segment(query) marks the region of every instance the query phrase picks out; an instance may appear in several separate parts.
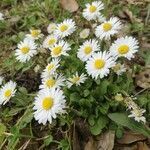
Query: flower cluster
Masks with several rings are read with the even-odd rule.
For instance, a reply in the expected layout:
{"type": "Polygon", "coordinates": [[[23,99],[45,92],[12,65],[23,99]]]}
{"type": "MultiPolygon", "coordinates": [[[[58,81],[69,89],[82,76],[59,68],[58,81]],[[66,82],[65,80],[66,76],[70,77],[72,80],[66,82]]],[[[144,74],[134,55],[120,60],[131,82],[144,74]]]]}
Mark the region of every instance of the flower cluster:
{"type": "MultiPolygon", "coordinates": [[[[83,17],[88,21],[95,22],[90,26],[94,31],[94,38],[88,38],[91,32],[91,29],[85,29],[80,32],[79,36],[82,40],[87,39],[81,43],[79,42],[78,48],[75,50],[76,56],[80,63],[84,64],[84,68],[81,69],[84,71],[77,70],[72,74],[68,77],[61,73],[61,63],[64,57],[69,57],[73,51],[73,47],[68,37],[78,31],[77,25],[73,19],[66,19],[59,23],[50,23],[47,28],[48,35],[43,35],[40,29],[31,29],[30,31],[20,43],[18,43],[17,48],[15,52],[16,59],[22,63],[25,63],[38,53],[38,48],[42,48],[49,52],[50,57],[49,61],[47,65],[41,74],[41,84],[38,92],[34,102],[34,117],[39,123],[46,124],[47,122],[52,123],[52,120],[56,118],[57,115],[65,113],[66,109],[66,100],[65,95],[63,91],[63,87],[70,88],[73,86],[79,86],[85,82],[89,78],[94,80],[101,79],[108,76],[112,72],[118,75],[120,75],[126,71],[124,60],[131,60],[134,56],[134,54],[138,51],[139,45],[138,41],[134,37],[130,36],[126,36],[117,38],[117,36],[123,27],[123,25],[120,20],[116,17],[105,18],[101,12],[104,8],[104,4],[100,1],[94,1],[94,2],[86,4],[85,8],[83,11],[83,17]],[[103,41],[107,46],[107,48],[101,45],[103,41]],[[112,43],[111,45],[106,43],[112,43]]],[[[1,95],[0,103],[5,104],[15,93],[16,84],[11,81],[3,87],[0,92],[2,96],[1,95]]],[[[134,107],[131,112],[133,113],[128,117],[132,117],[136,115],[135,120],[145,122],[144,118],[137,119],[138,115],[145,112],[144,111],[134,107]]]]}

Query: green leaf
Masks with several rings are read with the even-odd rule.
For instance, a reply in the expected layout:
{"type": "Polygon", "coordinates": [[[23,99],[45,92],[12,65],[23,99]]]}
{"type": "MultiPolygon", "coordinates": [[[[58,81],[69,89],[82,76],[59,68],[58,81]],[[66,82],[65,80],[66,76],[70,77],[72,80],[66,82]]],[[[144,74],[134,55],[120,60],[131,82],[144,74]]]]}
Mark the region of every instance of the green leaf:
{"type": "Polygon", "coordinates": [[[27,109],[21,118],[20,120],[19,118],[19,121],[17,123],[18,128],[21,129],[25,128],[28,123],[30,123],[33,118],[33,113],[31,108],[27,108],[27,109]]]}
{"type": "Polygon", "coordinates": [[[109,116],[108,117],[119,125],[121,125],[130,129],[134,131],[144,135],[148,137],[150,137],[150,129],[143,124],[135,121],[133,119],[129,118],[127,114],[121,113],[111,113],[107,115],[109,116]]]}
{"type": "Polygon", "coordinates": [[[44,145],[47,146],[53,141],[53,139],[52,135],[49,135],[44,141],[44,145]]]}
{"type": "Polygon", "coordinates": [[[6,130],[6,126],[4,124],[0,123],[0,136],[4,135],[3,134],[6,130]]]}
{"type": "Polygon", "coordinates": [[[94,115],[90,115],[88,119],[88,123],[92,126],[95,124],[95,116],[94,115]]]}
{"type": "Polygon", "coordinates": [[[106,125],[108,122],[108,118],[104,116],[99,116],[99,117],[96,122],[95,125],[90,127],[90,130],[93,135],[97,135],[101,133],[103,128],[107,126],[106,125]]]}

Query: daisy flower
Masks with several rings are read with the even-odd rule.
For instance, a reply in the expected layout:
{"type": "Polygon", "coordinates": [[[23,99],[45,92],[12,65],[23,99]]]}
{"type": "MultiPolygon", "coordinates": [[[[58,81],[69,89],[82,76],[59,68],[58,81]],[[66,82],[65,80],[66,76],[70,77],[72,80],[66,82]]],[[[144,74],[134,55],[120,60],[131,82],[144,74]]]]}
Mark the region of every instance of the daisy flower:
{"type": "Polygon", "coordinates": [[[98,38],[103,39],[110,39],[111,36],[118,33],[118,32],[121,28],[121,24],[120,20],[116,17],[111,17],[110,20],[106,21],[100,25],[96,27],[98,28],[95,29],[95,34],[98,38]]]}
{"type": "Polygon", "coordinates": [[[42,73],[41,77],[43,78],[41,79],[47,78],[53,74],[54,74],[56,70],[60,65],[59,63],[60,61],[61,60],[56,58],[52,60],[46,67],[42,73]]]}
{"type": "Polygon", "coordinates": [[[41,32],[41,30],[33,29],[31,29],[30,32],[30,34],[27,34],[26,37],[32,39],[32,40],[36,40],[42,37],[43,35],[41,32]]]}
{"type": "Polygon", "coordinates": [[[87,76],[83,73],[79,76],[78,72],[77,71],[75,75],[72,76],[74,77],[69,78],[67,82],[66,83],[69,89],[72,85],[80,86],[81,83],[84,83],[87,78],[87,76]]]}
{"type": "Polygon", "coordinates": [[[110,48],[110,53],[114,56],[121,57],[125,57],[129,60],[134,57],[134,53],[136,53],[137,52],[139,48],[139,44],[137,40],[134,38],[130,36],[126,36],[124,37],[118,38],[112,45],[110,48]]]}
{"type": "Polygon", "coordinates": [[[54,23],[50,23],[47,28],[47,30],[49,34],[53,33],[56,29],[57,25],[54,23]]]}
{"type": "Polygon", "coordinates": [[[68,53],[66,53],[70,50],[71,50],[70,46],[67,42],[63,41],[59,41],[56,45],[55,43],[54,46],[50,47],[51,55],[51,56],[56,58],[57,57],[62,56],[60,55],[68,56],[68,53]]]}
{"type": "Polygon", "coordinates": [[[80,32],[80,38],[85,39],[89,36],[90,32],[90,29],[87,28],[83,30],[80,32]]]}
{"type": "Polygon", "coordinates": [[[102,52],[94,53],[91,57],[87,62],[86,67],[87,73],[93,77],[91,78],[93,78],[97,79],[98,77],[103,78],[103,77],[108,75],[110,71],[110,67],[111,69],[115,64],[114,58],[108,53],[106,51],[102,52]]]}
{"type": "Polygon", "coordinates": [[[42,123],[44,126],[48,121],[51,125],[52,122],[52,119],[57,117],[57,115],[65,113],[66,103],[65,97],[60,89],[55,89],[47,90],[45,89],[40,91],[35,99],[33,110],[35,110],[34,115],[35,120],[37,120],[40,125],[42,123]]]}
{"type": "Polygon", "coordinates": [[[5,105],[10,99],[12,96],[13,98],[16,92],[16,83],[12,81],[10,81],[8,82],[3,86],[1,87],[0,92],[0,104],[1,104],[5,105]]]}
{"type": "Polygon", "coordinates": [[[124,71],[125,73],[126,69],[124,65],[124,64],[117,63],[113,68],[112,68],[114,72],[118,75],[121,75],[124,71]]]}
{"type": "Polygon", "coordinates": [[[43,47],[45,48],[49,48],[53,46],[53,45],[57,43],[58,39],[57,37],[53,35],[48,35],[50,36],[47,36],[43,42],[43,47]]]}
{"type": "Polygon", "coordinates": [[[78,51],[77,55],[79,59],[83,61],[87,61],[91,56],[93,53],[99,50],[100,50],[100,48],[98,44],[98,43],[99,42],[94,39],[90,40],[88,40],[83,43],[83,45],[81,45],[78,51]]]}
{"type": "Polygon", "coordinates": [[[88,20],[90,21],[91,20],[95,20],[101,15],[100,10],[104,9],[104,6],[102,2],[100,1],[95,1],[91,3],[92,4],[88,3],[86,5],[86,7],[83,11],[83,17],[88,20]]]}
{"type": "Polygon", "coordinates": [[[21,62],[25,62],[30,60],[31,58],[32,57],[37,54],[37,49],[36,51],[37,46],[34,42],[33,40],[25,38],[24,41],[22,41],[18,44],[15,55],[16,55],[16,59],[20,61],[21,62]]]}
{"type": "Polygon", "coordinates": [[[0,76],[0,85],[2,85],[4,78],[5,77],[0,76]]]}
{"type": "Polygon", "coordinates": [[[4,20],[4,14],[0,12],[0,21],[4,20]]]}
{"type": "Polygon", "coordinates": [[[62,74],[58,75],[59,74],[55,74],[53,75],[52,75],[48,77],[43,79],[42,84],[41,86],[40,84],[40,89],[45,89],[58,88],[65,85],[64,84],[65,79],[63,75],[62,74]]]}
{"type": "Polygon", "coordinates": [[[72,19],[65,19],[63,22],[57,25],[57,29],[55,31],[55,35],[59,37],[59,38],[63,38],[70,35],[74,32],[76,28],[75,23],[72,19]]]}
{"type": "Polygon", "coordinates": [[[127,117],[132,117],[136,120],[134,121],[140,122],[141,121],[145,123],[146,121],[145,117],[143,115],[146,111],[146,110],[138,108],[131,110],[131,114],[127,117]]]}

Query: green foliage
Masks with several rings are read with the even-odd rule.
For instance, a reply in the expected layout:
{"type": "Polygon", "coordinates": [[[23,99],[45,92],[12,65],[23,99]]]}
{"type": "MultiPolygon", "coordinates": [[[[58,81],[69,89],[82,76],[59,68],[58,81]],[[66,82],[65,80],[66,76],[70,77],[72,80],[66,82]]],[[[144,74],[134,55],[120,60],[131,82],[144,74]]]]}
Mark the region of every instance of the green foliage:
{"type": "MultiPolygon", "coordinates": [[[[58,117],[58,120],[54,121],[51,125],[43,126],[38,124],[33,118],[33,101],[38,89],[37,84],[40,80],[39,73],[51,59],[49,52],[41,53],[27,63],[19,63],[14,56],[14,51],[18,42],[22,40],[29,31],[29,29],[34,28],[41,29],[43,33],[46,33],[46,28],[50,22],[59,22],[66,18],[73,18],[81,28],[90,28],[91,24],[87,23],[81,16],[81,9],[76,13],[71,13],[62,9],[58,0],[28,0],[24,1],[12,0],[0,0],[0,5],[7,18],[2,22],[0,22],[0,37],[1,35],[0,42],[1,47],[0,52],[0,74],[3,74],[8,80],[12,79],[18,81],[18,87],[16,95],[11,100],[8,104],[0,108],[0,150],[4,146],[8,149],[12,150],[19,149],[18,146],[26,140],[31,139],[37,141],[41,139],[38,146],[44,149],[51,149],[51,145],[63,150],[71,150],[71,139],[67,136],[71,129],[73,122],[79,117],[88,122],[89,129],[92,135],[98,135],[109,128],[111,128],[116,131],[117,138],[121,138],[123,135],[123,127],[128,128],[136,132],[138,132],[148,137],[150,136],[150,130],[146,126],[127,117],[127,114],[119,113],[125,110],[125,107],[121,103],[114,100],[114,96],[118,93],[127,93],[130,95],[135,94],[137,89],[134,77],[134,72],[129,71],[120,76],[111,73],[110,77],[101,79],[94,81],[89,77],[83,85],[77,87],[73,85],[70,89],[63,88],[67,102],[67,114],[58,117]],[[23,79],[28,80],[29,75],[33,80],[35,77],[36,74],[35,85],[26,83],[23,79]],[[37,64],[41,66],[41,70],[35,74],[33,70],[37,64]]],[[[143,36],[148,34],[148,28],[146,25],[146,20],[139,21],[133,17],[141,17],[141,9],[137,6],[126,4],[117,1],[116,3],[110,0],[103,0],[106,8],[103,12],[108,18],[113,14],[122,18],[122,12],[123,14],[123,21],[130,20],[124,23],[126,23],[129,29],[128,33],[135,35],[143,42],[140,43],[144,45],[143,36]],[[129,16],[124,14],[124,10],[128,10],[133,15],[129,16]]],[[[79,33],[76,31],[69,42],[73,51],[69,52],[71,56],[62,58],[60,72],[65,74],[66,78],[73,74],[77,70],[80,72],[85,72],[84,63],[76,58],[76,53],[79,46],[85,40],[78,40],[79,33]]],[[[150,122],[150,96],[148,91],[138,94],[136,103],[141,107],[147,110],[146,117],[148,122],[150,122]]],[[[144,58],[146,65],[150,65],[150,57],[148,47],[138,53],[144,58]]],[[[137,67],[137,63],[129,65],[129,69],[136,69],[135,73],[141,71],[142,67],[143,66],[137,67]]],[[[92,2],[92,0],[78,0],[80,7],[84,8],[86,2],[92,2]]],[[[102,41],[101,50],[108,49],[110,43],[105,42],[105,46],[102,41]]],[[[93,37],[93,33],[91,32],[91,37],[93,37]]],[[[43,41],[39,41],[40,45],[43,41]]],[[[127,65],[129,62],[125,61],[127,65]]]]}
{"type": "Polygon", "coordinates": [[[134,131],[142,134],[148,137],[150,137],[150,129],[141,123],[139,123],[135,121],[134,120],[129,118],[127,115],[128,114],[120,113],[110,113],[109,115],[108,113],[108,117],[112,120],[114,121],[119,125],[121,125],[130,129],[134,131]]]}

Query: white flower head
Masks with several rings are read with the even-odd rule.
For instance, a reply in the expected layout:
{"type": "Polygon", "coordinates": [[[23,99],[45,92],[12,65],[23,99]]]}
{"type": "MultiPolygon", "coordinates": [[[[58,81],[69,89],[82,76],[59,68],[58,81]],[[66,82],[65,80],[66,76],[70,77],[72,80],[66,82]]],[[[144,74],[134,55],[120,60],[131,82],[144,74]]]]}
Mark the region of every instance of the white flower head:
{"type": "Polygon", "coordinates": [[[126,71],[126,69],[124,65],[124,64],[117,63],[113,68],[112,68],[114,72],[118,75],[120,75],[126,71]]]}
{"type": "Polygon", "coordinates": [[[42,76],[42,79],[50,77],[51,75],[55,73],[56,69],[61,65],[59,63],[60,61],[61,60],[56,58],[52,60],[46,67],[42,73],[41,78],[42,76]]]}
{"type": "Polygon", "coordinates": [[[78,51],[77,55],[79,59],[83,61],[87,61],[91,56],[93,53],[100,50],[100,46],[98,45],[98,41],[94,39],[90,40],[88,40],[83,43],[83,45],[81,45],[78,51]]]}
{"type": "Polygon", "coordinates": [[[40,125],[42,123],[44,126],[48,121],[51,125],[53,117],[55,120],[57,116],[57,115],[65,113],[66,103],[65,97],[63,93],[60,89],[53,89],[49,90],[46,89],[39,91],[38,95],[35,98],[34,106],[33,109],[35,110],[34,115],[35,120],[37,120],[40,125]]]}
{"type": "Polygon", "coordinates": [[[42,35],[41,30],[37,29],[30,29],[30,34],[27,34],[26,37],[33,40],[36,40],[42,37],[43,37],[43,33],[42,35]]]}
{"type": "Polygon", "coordinates": [[[0,76],[0,85],[2,85],[4,78],[5,77],[0,76]]]}
{"type": "Polygon", "coordinates": [[[93,77],[91,78],[97,79],[98,77],[103,78],[103,77],[108,75],[110,71],[110,67],[111,69],[115,64],[114,58],[107,52],[105,51],[103,52],[94,53],[91,57],[87,62],[86,67],[87,73],[93,77]]]}
{"type": "Polygon", "coordinates": [[[47,36],[43,42],[43,47],[45,48],[49,48],[53,46],[53,45],[57,43],[58,39],[57,37],[53,35],[48,35],[50,36],[47,36]]]}
{"type": "Polygon", "coordinates": [[[120,20],[116,17],[111,17],[110,20],[106,21],[100,25],[96,27],[98,28],[95,29],[95,34],[98,38],[103,39],[110,39],[110,37],[118,33],[121,28],[121,24],[120,20]]]}
{"type": "Polygon", "coordinates": [[[89,36],[90,32],[90,29],[86,28],[87,29],[83,29],[80,33],[80,38],[85,39],[89,36]]]}
{"type": "Polygon", "coordinates": [[[140,122],[141,121],[145,123],[146,121],[145,117],[142,115],[147,111],[144,109],[136,108],[132,110],[131,109],[131,114],[127,117],[132,117],[136,120],[134,121],[140,122]]]}
{"type": "Polygon", "coordinates": [[[55,23],[50,23],[47,28],[48,33],[50,34],[54,32],[56,30],[57,26],[55,23]]]}
{"type": "Polygon", "coordinates": [[[40,89],[48,89],[55,88],[59,88],[63,86],[64,86],[65,77],[61,74],[57,75],[59,74],[54,74],[48,77],[43,79],[42,81],[42,85],[40,85],[40,89]]]}
{"type": "Polygon", "coordinates": [[[86,5],[86,7],[83,11],[83,17],[89,21],[91,20],[95,20],[101,15],[100,10],[104,9],[104,4],[100,1],[95,1],[91,3],[92,4],[88,3],[86,5]]]}
{"type": "Polygon", "coordinates": [[[77,71],[75,74],[75,76],[74,74],[71,78],[70,77],[66,83],[69,89],[72,85],[80,86],[80,84],[84,83],[87,78],[87,77],[83,72],[80,76],[77,71]]]}
{"type": "Polygon", "coordinates": [[[0,21],[4,20],[4,14],[0,12],[0,21]]]}
{"type": "Polygon", "coordinates": [[[56,29],[54,34],[60,38],[62,38],[66,37],[70,35],[75,31],[76,27],[75,22],[71,19],[65,19],[63,22],[57,25],[57,29],[56,29]]]}
{"type": "Polygon", "coordinates": [[[134,57],[134,53],[136,53],[137,52],[139,48],[139,44],[137,40],[134,38],[130,36],[126,36],[124,37],[118,38],[112,45],[110,48],[110,52],[112,55],[113,56],[121,57],[125,57],[129,60],[134,57]]]}
{"type": "Polygon", "coordinates": [[[59,42],[55,44],[51,47],[50,46],[51,56],[55,58],[62,56],[61,55],[67,56],[70,54],[66,53],[70,50],[71,50],[70,46],[67,42],[63,41],[59,41],[59,42]]]}
{"type": "Polygon", "coordinates": [[[10,98],[15,96],[16,90],[16,83],[12,81],[7,82],[4,86],[1,87],[0,92],[0,96],[1,94],[0,99],[0,105],[3,105],[1,104],[5,105],[10,99],[10,98]]]}
{"type": "Polygon", "coordinates": [[[20,61],[21,62],[25,62],[30,60],[31,58],[32,57],[37,54],[37,49],[36,51],[37,46],[34,42],[33,40],[26,38],[18,44],[15,54],[16,55],[16,59],[20,61]]]}

